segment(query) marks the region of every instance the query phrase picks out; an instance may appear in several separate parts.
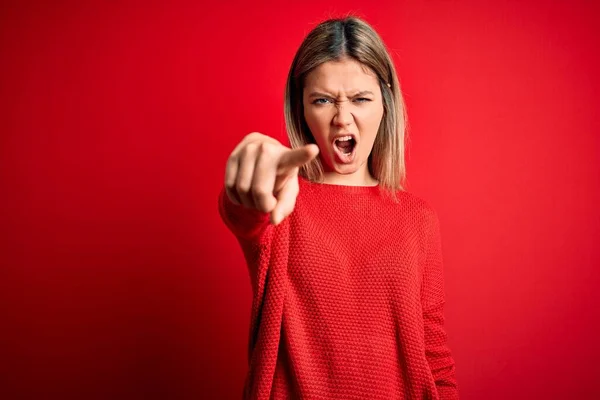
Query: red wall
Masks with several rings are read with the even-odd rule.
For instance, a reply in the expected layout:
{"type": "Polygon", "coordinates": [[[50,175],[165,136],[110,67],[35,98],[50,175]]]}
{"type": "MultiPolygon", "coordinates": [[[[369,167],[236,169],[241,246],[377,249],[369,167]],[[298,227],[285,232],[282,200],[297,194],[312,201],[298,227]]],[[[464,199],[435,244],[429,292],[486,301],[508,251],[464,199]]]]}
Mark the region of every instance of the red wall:
{"type": "Polygon", "coordinates": [[[239,398],[244,377],[251,293],[241,251],[218,217],[216,202],[229,152],[246,133],[256,130],[283,139],[282,95],[284,82],[293,54],[308,30],[325,17],[351,11],[372,22],[392,50],[408,105],[412,136],[408,158],[409,190],[427,199],[439,211],[445,256],[447,301],[446,322],[463,399],[585,399],[600,396],[598,328],[600,250],[600,151],[599,8],[594,2],[446,1],[412,2],[313,2],[291,5],[214,4],[158,2],[4,3],[0,7],[0,196],[0,398],[124,398],[239,398]]]}

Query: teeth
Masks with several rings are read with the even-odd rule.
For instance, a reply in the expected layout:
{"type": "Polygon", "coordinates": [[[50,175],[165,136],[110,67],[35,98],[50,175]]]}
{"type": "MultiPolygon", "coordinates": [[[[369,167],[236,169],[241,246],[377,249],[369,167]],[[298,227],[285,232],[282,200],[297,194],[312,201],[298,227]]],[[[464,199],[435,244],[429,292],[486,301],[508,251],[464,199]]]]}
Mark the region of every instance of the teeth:
{"type": "MultiPolygon", "coordinates": [[[[336,139],[336,142],[349,141],[353,139],[353,137],[349,135],[347,136],[341,137],[336,139]]],[[[353,152],[351,151],[347,153],[342,152],[343,155],[349,155],[353,152]]]]}

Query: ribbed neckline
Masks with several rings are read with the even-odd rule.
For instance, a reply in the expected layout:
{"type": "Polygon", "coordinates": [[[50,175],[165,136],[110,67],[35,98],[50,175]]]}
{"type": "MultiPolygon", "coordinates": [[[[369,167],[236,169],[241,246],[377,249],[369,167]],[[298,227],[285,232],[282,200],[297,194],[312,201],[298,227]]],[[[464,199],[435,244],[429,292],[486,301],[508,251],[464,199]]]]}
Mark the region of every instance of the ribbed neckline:
{"type": "Polygon", "coordinates": [[[298,176],[300,183],[310,187],[315,190],[325,190],[330,193],[349,194],[375,194],[379,193],[381,188],[379,184],[374,186],[362,186],[342,185],[326,183],[313,182],[301,176],[298,176]]]}

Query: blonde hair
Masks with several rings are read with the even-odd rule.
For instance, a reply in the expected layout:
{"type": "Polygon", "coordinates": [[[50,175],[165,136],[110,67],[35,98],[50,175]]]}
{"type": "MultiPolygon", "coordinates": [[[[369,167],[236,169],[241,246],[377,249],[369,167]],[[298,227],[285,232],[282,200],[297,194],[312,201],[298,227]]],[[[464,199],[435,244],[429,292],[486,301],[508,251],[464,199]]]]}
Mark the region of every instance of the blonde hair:
{"type": "MultiPolygon", "coordinates": [[[[288,138],[293,149],[316,142],[305,121],[303,105],[303,90],[306,77],[314,68],[326,62],[350,58],[358,61],[376,74],[382,94],[384,112],[368,162],[369,171],[379,182],[380,187],[387,190],[395,200],[395,190],[404,190],[406,178],[405,157],[405,141],[408,137],[408,125],[405,105],[400,86],[392,60],[381,38],[370,25],[358,17],[351,16],[344,18],[326,20],[314,28],[306,37],[297,51],[290,68],[285,89],[284,110],[288,138]]],[[[299,174],[310,181],[323,182],[323,164],[317,156],[314,160],[300,168],[299,174]]]]}

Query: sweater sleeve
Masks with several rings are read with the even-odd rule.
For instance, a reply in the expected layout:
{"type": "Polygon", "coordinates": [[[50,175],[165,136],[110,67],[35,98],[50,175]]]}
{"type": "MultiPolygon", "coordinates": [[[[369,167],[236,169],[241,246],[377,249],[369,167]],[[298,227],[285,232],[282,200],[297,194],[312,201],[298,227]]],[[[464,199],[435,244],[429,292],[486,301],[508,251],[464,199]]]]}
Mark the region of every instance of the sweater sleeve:
{"type": "Polygon", "coordinates": [[[447,342],[447,334],[444,327],[444,311],[445,297],[443,263],[441,239],[438,215],[433,209],[429,208],[426,213],[426,223],[425,232],[428,232],[426,259],[423,272],[421,293],[423,310],[425,341],[426,356],[432,372],[438,392],[440,400],[454,400],[459,399],[458,388],[455,371],[455,363],[447,342]]]}
{"type": "Polygon", "coordinates": [[[257,210],[248,208],[242,205],[238,205],[232,202],[227,195],[225,189],[224,185],[220,191],[218,199],[218,205],[219,213],[223,221],[230,231],[235,235],[238,240],[252,242],[257,241],[260,237],[270,225],[270,217],[269,213],[265,213],[257,210]]]}

